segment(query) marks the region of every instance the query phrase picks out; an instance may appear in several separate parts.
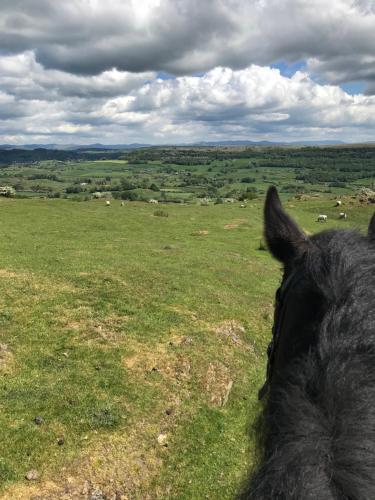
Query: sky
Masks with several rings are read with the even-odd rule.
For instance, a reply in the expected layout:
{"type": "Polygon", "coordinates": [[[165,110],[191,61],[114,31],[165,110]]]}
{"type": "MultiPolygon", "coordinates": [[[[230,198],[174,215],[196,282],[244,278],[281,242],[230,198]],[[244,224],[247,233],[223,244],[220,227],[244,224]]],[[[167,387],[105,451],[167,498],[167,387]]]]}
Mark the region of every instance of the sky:
{"type": "Polygon", "coordinates": [[[17,144],[44,143],[69,144],[120,144],[129,143],[176,144],[200,141],[244,140],[294,141],[320,140],[340,140],[348,142],[375,141],[375,0],[7,0],[0,0],[0,143],[17,144]]]}

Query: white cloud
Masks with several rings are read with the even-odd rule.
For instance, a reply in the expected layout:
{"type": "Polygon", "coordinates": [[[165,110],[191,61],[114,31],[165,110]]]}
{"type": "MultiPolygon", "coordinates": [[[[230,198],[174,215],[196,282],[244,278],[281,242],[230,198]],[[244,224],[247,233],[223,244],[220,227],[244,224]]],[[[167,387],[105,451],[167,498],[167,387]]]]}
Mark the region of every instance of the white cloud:
{"type": "Polygon", "coordinates": [[[218,67],[201,76],[185,76],[167,80],[157,79],[140,85],[124,95],[108,98],[66,96],[57,101],[38,99],[20,99],[5,93],[0,93],[0,102],[9,107],[16,103],[24,113],[15,117],[7,116],[0,120],[0,135],[36,135],[50,136],[53,141],[65,140],[69,134],[86,142],[92,140],[104,142],[186,142],[207,139],[253,139],[266,138],[282,140],[342,138],[348,140],[370,140],[375,130],[375,96],[349,95],[337,86],[316,84],[307,73],[299,72],[289,78],[280,74],[279,70],[253,65],[242,70],[218,67]]]}
{"type": "Polygon", "coordinates": [[[146,110],[151,115],[158,115],[171,122],[176,123],[189,120],[209,124],[219,122],[223,123],[238,122],[255,125],[257,121],[266,122],[303,123],[324,127],[330,126],[331,121],[343,128],[351,124],[346,121],[349,116],[359,124],[370,125],[374,124],[375,98],[368,96],[350,96],[337,86],[318,84],[312,81],[306,73],[298,72],[290,78],[281,75],[279,70],[254,65],[243,70],[233,70],[229,68],[216,68],[201,77],[181,77],[171,80],[163,80],[157,79],[126,96],[109,100],[99,112],[107,116],[118,117],[140,112],[143,116],[146,110]]]}
{"type": "MultiPolygon", "coordinates": [[[[351,141],[371,139],[375,128],[375,97],[359,95],[353,96],[346,93],[338,86],[316,84],[306,73],[298,72],[290,78],[281,75],[277,69],[254,66],[236,71],[229,68],[216,68],[201,77],[181,77],[170,80],[155,79],[126,95],[109,99],[96,105],[86,117],[88,123],[96,122],[98,127],[111,132],[118,140],[122,134],[135,140],[146,142],[194,141],[209,138],[258,138],[266,135],[270,138],[286,140],[339,137],[351,141]]],[[[84,120],[85,114],[71,111],[68,115],[72,121],[84,120]]]]}

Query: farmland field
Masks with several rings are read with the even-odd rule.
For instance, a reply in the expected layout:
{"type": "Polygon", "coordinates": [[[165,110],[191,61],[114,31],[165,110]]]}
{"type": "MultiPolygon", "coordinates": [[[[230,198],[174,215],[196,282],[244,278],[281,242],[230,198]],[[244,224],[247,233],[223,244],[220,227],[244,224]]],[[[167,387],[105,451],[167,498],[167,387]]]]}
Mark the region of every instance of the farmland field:
{"type": "MultiPolygon", "coordinates": [[[[162,204],[156,207],[146,203],[113,200],[109,208],[101,200],[76,203],[67,199],[32,199],[0,198],[1,243],[0,252],[0,439],[3,444],[0,456],[1,499],[36,498],[233,499],[254,457],[254,432],[251,427],[259,410],[256,394],[264,379],[266,347],[270,338],[274,291],[280,280],[280,267],[261,247],[263,194],[259,194],[242,209],[239,203],[210,205],[162,204]],[[35,480],[26,481],[25,475],[35,470],[35,480]]],[[[331,227],[354,227],[365,232],[374,205],[361,204],[350,196],[343,197],[343,208],[348,214],[348,221],[339,221],[333,193],[322,193],[320,197],[295,198],[284,192],[286,208],[308,233],[331,227]],[[326,225],[315,222],[318,213],[328,214],[326,225]]],[[[105,175],[105,164],[100,164],[100,175],[105,175]]],[[[79,164],[85,177],[85,166],[79,164]]]]}
{"type": "Polygon", "coordinates": [[[23,152],[15,151],[0,151],[0,185],[12,186],[19,197],[29,197],[42,196],[52,198],[71,198],[82,201],[91,199],[96,192],[108,198],[148,201],[152,198],[164,202],[193,203],[206,198],[220,203],[225,198],[247,200],[263,194],[270,184],[276,184],[282,193],[291,194],[315,193],[323,195],[337,195],[350,194],[361,186],[375,188],[375,146],[369,145],[316,148],[167,148],[149,148],[125,152],[86,152],[74,153],[74,158],[60,159],[62,152],[45,151],[42,156],[40,150],[23,152]]]}

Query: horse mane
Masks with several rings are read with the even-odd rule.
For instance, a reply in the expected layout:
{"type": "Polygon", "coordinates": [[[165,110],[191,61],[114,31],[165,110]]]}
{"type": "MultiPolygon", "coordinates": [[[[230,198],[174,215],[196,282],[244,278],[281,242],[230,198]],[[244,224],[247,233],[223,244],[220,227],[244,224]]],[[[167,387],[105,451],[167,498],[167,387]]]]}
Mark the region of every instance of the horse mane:
{"type": "Polygon", "coordinates": [[[375,498],[375,242],[353,231],[326,231],[310,238],[313,246],[306,259],[305,270],[326,299],[328,307],[319,328],[317,342],[307,353],[285,367],[282,378],[272,385],[258,424],[261,433],[259,446],[263,450],[257,470],[241,495],[242,499],[265,500],[302,500],[306,499],[339,500],[366,500],[375,498]]]}

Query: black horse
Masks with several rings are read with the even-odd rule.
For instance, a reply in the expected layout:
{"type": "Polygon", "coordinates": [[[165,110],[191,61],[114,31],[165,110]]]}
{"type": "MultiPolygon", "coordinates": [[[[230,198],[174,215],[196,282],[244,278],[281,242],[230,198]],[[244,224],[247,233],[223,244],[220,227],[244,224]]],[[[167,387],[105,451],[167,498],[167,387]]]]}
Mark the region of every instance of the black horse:
{"type": "Polygon", "coordinates": [[[367,237],[353,231],[325,231],[308,238],[282,208],[276,188],[272,187],[268,191],[265,206],[265,237],[269,248],[274,257],[283,263],[284,273],[281,285],[277,291],[272,342],[268,350],[269,355],[266,384],[259,393],[265,404],[261,417],[261,455],[257,469],[241,498],[257,500],[342,500],[375,500],[375,213],[371,220],[367,237]]]}

